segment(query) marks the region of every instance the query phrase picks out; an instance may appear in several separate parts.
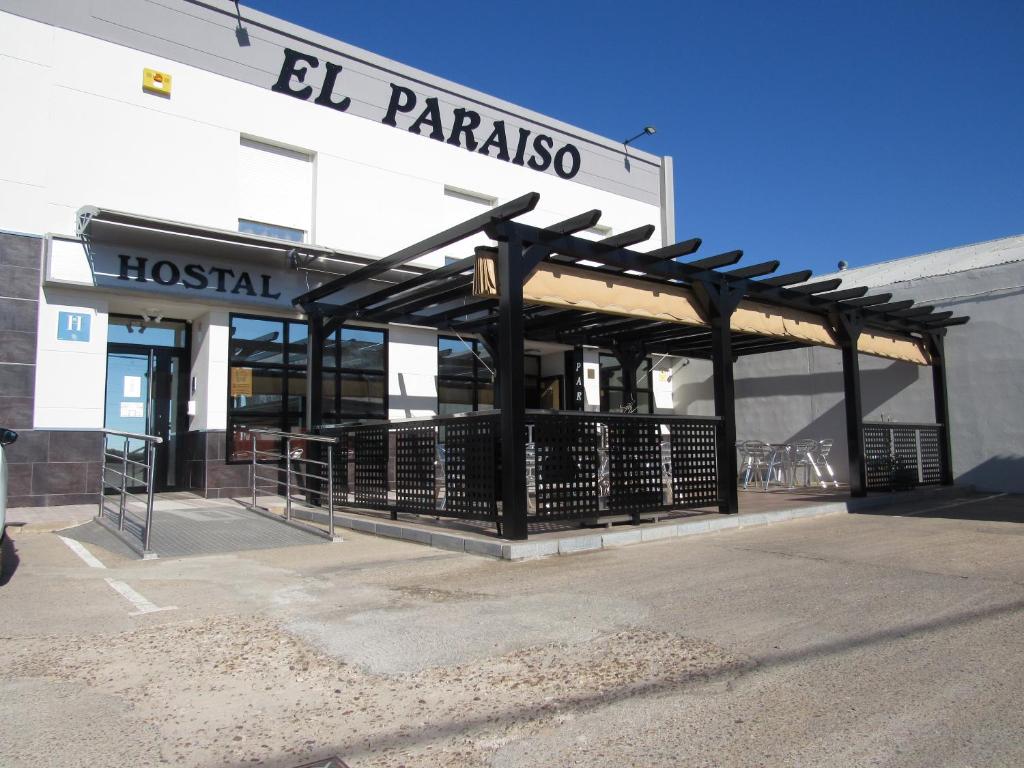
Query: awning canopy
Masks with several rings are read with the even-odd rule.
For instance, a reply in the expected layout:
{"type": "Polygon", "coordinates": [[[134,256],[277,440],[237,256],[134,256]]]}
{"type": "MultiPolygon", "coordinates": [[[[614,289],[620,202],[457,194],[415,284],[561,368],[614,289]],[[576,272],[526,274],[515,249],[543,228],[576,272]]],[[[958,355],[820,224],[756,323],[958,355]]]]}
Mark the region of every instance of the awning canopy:
{"type": "MultiPolygon", "coordinates": [[[[371,256],[342,252],[323,246],[203,226],[92,206],[84,206],[77,211],[77,234],[85,243],[96,242],[182,253],[214,259],[228,259],[279,269],[297,269],[334,276],[349,274],[377,261],[371,256]]],[[[384,271],[379,277],[383,282],[397,283],[430,270],[416,265],[403,264],[398,268],[384,271]]]]}
{"type": "Polygon", "coordinates": [[[810,346],[839,347],[839,325],[855,317],[860,330],[858,352],[923,365],[931,364],[928,337],[969,319],[906,300],[893,302],[891,294],[868,295],[867,287],[840,288],[840,278],[810,283],[810,270],[775,276],[778,260],[725,270],[741,260],[742,250],[684,262],[678,260],[696,253],[702,242],[697,237],[644,253],[631,248],[651,238],[655,227],[645,226],[595,242],[575,235],[596,225],[601,212],[589,211],[541,229],[516,220],[536,206],[540,195],[531,193],[333,280],[293,300],[308,312],[331,318],[333,326],[351,320],[404,323],[493,337],[496,333],[502,289],[495,264],[497,251],[488,247],[448,265],[355,298],[348,298],[357,284],[481,232],[500,242],[520,242],[527,270],[523,284],[524,334],[527,338],[612,348],[626,344],[652,352],[710,359],[712,350],[711,323],[705,299],[708,291],[722,291],[740,299],[730,318],[733,355],[744,355],[810,346]]]}

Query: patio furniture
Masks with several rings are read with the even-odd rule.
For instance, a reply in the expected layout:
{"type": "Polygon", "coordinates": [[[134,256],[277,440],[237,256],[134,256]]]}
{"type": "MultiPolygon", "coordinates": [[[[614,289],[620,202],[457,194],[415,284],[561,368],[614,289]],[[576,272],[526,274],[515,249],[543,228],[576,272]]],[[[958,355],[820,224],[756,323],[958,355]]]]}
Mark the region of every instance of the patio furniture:
{"type": "MultiPolygon", "coordinates": [[[[819,440],[815,454],[815,458],[820,465],[824,467],[827,472],[833,486],[838,488],[839,484],[836,479],[835,474],[828,460],[828,458],[834,442],[832,439],[819,440]]],[[[819,479],[823,488],[827,488],[828,482],[823,479],[819,472],[819,479]]]]}
{"type": "Polygon", "coordinates": [[[743,450],[746,458],[743,468],[743,486],[745,490],[753,477],[755,484],[764,482],[766,476],[768,445],[762,441],[750,440],[743,443],[743,450]]]}
{"type": "Polygon", "coordinates": [[[791,453],[792,480],[794,485],[801,469],[803,470],[803,485],[808,487],[811,483],[810,475],[812,468],[820,482],[821,472],[815,459],[819,444],[817,440],[804,438],[793,442],[791,453]]]}

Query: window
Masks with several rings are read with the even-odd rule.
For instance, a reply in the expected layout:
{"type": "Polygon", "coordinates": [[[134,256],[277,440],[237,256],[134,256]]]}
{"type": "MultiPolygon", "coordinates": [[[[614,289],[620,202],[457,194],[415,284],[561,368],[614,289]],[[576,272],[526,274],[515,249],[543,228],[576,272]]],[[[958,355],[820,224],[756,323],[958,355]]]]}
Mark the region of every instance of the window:
{"type": "Polygon", "coordinates": [[[325,423],[338,423],[344,421],[387,418],[387,332],[383,330],[353,327],[342,327],[331,334],[325,341],[323,383],[323,411],[325,423]]]}
{"type": "Polygon", "coordinates": [[[238,215],[239,231],[308,243],[312,239],[314,186],[314,154],[284,147],[242,136],[239,143],[238,215]]]}
{"type": "Polygon", "coordinates": [[[287,429],[302,425],[306,386],[306,324],[302,322],[232,314],[230,320],[228,405],[228,435],[227,456],[229,461],[251,461],[250,428],[287,429]]]}
{"type": "Polygon", "coordinates": [[[239,232],[252,234],[266,237],[270,237],[297,242],[304,242],[305,234],[302,230],[243,219],[239,219],[238,224],[238,228],[239,232]]]}
{"type": "Polygon", "coordinates": [[[111,314],[108,319],[108,343],[116,343],[178,348],[185,348],[187,339],[187,325],[184,321],[160,320],[147,320],[139,316],[124,316],[111,314]]]}
{"type": "Polygon", "coordinates": [[[447,415],[471,411],[494,409],[493,364],[489,354],[480,341],[439,336],[438,341],[438,415],[447,415]]]}
{"type": "MultiPolygon", "coordinates": [[[[600,388],[601,412],[621,412],[624,400],[624,385],[621,367],[618,361],[614,356],[601,354],[599,359],[600,373],[600,388]]],[[[636,369],[637,397],[637,413],[652,413],[651,380],[651,363],[649,358],[645,358],[636,369]]]]}

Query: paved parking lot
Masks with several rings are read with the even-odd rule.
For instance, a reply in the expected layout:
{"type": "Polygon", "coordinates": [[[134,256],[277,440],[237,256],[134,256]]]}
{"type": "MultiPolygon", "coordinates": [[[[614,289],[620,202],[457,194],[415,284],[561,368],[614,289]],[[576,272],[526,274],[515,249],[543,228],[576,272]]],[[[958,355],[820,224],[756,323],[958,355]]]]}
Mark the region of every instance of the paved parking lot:
{"type": "Polygon", "coordinates": [[[53,533],[15,531],[0,589],[0,765],[264,765],[283,768],[337,753],[355,768],[366,766],[937,766],[1016,766],[1024,763],[1024,505],[1018,496],[932,500],[870,514],[839,515],[548,560],[508,563],[347,532],[345,541],[146,562],[53,533]]]}

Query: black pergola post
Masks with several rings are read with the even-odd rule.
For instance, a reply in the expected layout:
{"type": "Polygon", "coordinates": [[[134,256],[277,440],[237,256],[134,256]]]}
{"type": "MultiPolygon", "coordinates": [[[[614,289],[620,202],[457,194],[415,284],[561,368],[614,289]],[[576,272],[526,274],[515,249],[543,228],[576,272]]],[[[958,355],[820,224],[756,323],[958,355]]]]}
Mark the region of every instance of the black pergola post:
{"type": "Polygon", "coordinates": [[[731,317],[744,294],[744,281],[717,284],[698,280],[693,285],[695,295],[701,304],[711,331],[711,346],[715,408],[715,413],[720,419],[717,431],[717,456],[719,499],[719,511],[726,514],[739,513],[738,488],[738,468],[735,444],[736,438],[735,397],[731,327],[731,317]]]}
{"type": "Polygon", "coordinates": [[[307,311],[308,320],[306,398],[304,413],[304,431],[310,432],[322,426],[323,422],[323,401],[322,397],[323,385],[324,321],[320,312],[310,306],[307,311]]]}
{"type": "Polygon", "coordinates": [[[623,406],[628,406],[630,411],[638,411],[638,395],[637,370],[644,358],[644,352],[642,348],[636,345],[619,344],[612,348],[613,354],[620,366],[623,389],[623,406]]]}
{"type": "Polygon", "coordinates": [[[953,473],[951,443],[951,425],[949,419],[946,367],[944,348],[945,329],[938,329],[928,334],[929,347],[932,357],[932,373],[935,421],[941,425],[940,438],[941,485],[953,485],[953,473]]]}
{"type": "Polygon", "coordinates": [[[862,315],[858,312],[843,312],[838,315],[836,329],[842,353],[845,408],[850,491],[852,497],[864,497],[867,492],[866,465],[864,452],[862,397],[859,371],[858,340],[864,324],[862,315]]]}
{"type": "MultiPolygon", "coordinates": [[[[303,427],[305,432],[316,432],[323,424],[323,385],[324,319],[320,312],[311,307],[307,311],[308,330],[306,356],[307,360],[306,399],[303,418],[304,422],[303,427]]],[[[315,441],[306,441],[307,457],[314,461],[324,461],[323,445],[315,441]]],[[[306,494],[309,503],[317,504],[321,502],[319,495],[310,490],[306,494]]]]}
{"type": "Polygon", "coordinates": [[[497,264],[497,276],[500,289],[498,326],[497,367],[499,385],[501,478],[502,532],[507,539],[527,539],[527,514],[525,444],[526,423],[524,390],[523,287],[524,271],[522,242],[510,239],[499,244],[497,264]]]}

